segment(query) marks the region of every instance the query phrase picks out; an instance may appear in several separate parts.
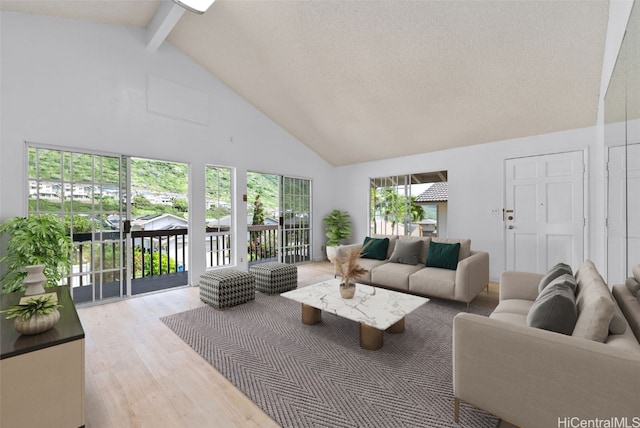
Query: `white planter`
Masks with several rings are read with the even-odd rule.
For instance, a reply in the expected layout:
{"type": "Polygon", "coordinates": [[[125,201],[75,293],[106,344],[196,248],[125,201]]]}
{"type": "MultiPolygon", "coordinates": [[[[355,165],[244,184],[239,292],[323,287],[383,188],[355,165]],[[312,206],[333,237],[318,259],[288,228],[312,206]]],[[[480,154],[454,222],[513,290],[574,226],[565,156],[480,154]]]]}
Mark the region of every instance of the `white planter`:
{"type": "Polygon", "coordinates": [[[52,328],[60,319],[60,314],[58,309],[54,309],[51,313],[42,315],[35,315],[26,320],[23,320],[19,317],[14,320],[14,327],[18,333],[25,335],[32,335],[44,332],[52,328]]]}
{"type": "Polygon", "coordinates": [[[339,246],[326,246],[326,251],[327,259],[332,262],[333,262],[336,257],[337,257],[338,253],[339,246]]]}

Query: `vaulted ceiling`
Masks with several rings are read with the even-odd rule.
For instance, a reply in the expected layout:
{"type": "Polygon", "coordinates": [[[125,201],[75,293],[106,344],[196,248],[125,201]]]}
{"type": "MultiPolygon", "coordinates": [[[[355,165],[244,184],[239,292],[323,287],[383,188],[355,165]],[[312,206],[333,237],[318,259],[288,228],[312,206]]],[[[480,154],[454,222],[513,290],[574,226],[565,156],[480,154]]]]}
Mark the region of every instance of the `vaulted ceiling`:
{"type": "MultiPolygon", "coordinates": [[[[167,36],[167,40],[334,166],[414,154],[596,125],[596,120],[609,5],[607,0],[506,1],[502,0],[440,1],[264,0],[217,0],[203,16],[185,12],[167,36]]],[[[161,0],[23,1],[0,1],[0,9],[122,25],[148,27],[159,7],[161,0]]]]}

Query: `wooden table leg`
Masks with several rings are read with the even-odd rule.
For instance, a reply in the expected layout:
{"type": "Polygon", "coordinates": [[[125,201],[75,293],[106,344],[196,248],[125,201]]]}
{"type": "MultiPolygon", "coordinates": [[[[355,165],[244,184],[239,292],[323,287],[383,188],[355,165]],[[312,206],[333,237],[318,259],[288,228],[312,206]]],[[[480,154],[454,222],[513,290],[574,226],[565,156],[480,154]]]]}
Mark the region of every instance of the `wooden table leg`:
{"type": "Polygon", "coordinates": [[[312,325],[321,322],[321,310],[305,304],[303,302],[302,307],[302,320],[303,324],[308,325],[312,325]]]}
{"type": "Polygon", "coordinates": [[[386,331],[390,333],[400,333],[404,332],[405,328],[405,319],[403,318],[397,322],[389,327],[386,331]]]}
{"type": "Polygon", "coordinates": [[[373,327],[360,323],[360,344],[361,348],[369,350],[377,350],[383,347],[383,331],[373,327]]]}

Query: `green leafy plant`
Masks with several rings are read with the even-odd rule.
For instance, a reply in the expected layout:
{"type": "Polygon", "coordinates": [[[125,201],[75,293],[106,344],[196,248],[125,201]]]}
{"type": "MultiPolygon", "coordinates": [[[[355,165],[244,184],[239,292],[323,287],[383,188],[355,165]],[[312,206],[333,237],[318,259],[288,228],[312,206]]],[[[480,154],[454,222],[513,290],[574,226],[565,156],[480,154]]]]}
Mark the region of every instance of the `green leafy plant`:
{"type": "Polygon", "coordinates": [[[0,277],[3,292],[7,293],[24,290],[23,280],[26,275],[25,266],[45,264],[44,274],[48,278],[45,287],[51,287],[59,285],[62,279],[66,277],[71,267],[71,259],[74,249],[65,220],[55,215],[48,214],[38,215],[32,214],[26,217],[15,217],[6,221],[0,225],[0,236],[7,234],[9,238],[5,255],[0,257],[0,261],[6,262],[7,271],[0,277]]]}
{"type": "Polygon", "coordinates": [[[334,210],[323,219],[325,226],[326,236],[328,237],[327,246],[336,246],[340,244],[342,240],[348,239],[351,234],[351,224],[350,215],[345,211],[336,210],[334,210]]]}
{"type": "Polygon", "coordinates": [[[25,321],[35,315],[44,315],[52,313],[54,310],[63,307],[53,300],[51,295],[47,296],[41,296],[27,299],[24,303],[12,306],[0,311],[0,313],[7,313],[6,319],[19,318],[24,321],[25,321]]]}

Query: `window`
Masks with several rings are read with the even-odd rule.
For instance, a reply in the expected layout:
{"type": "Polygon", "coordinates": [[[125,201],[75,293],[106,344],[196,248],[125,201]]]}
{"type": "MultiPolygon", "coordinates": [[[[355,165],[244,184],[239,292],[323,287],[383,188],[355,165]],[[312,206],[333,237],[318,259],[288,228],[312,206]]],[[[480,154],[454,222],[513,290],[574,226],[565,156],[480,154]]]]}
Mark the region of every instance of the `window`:
{"type": "Polygon", "coordinates": [[[124,166],[120,157],[56,150],[30,146],[28,152],[29,214],[54,214],[64,218],[76,250],[73,256],[71,273],[68,281],[72,289],[74,300],[80,302],[121,296],[121,282],[125,275],[123,238],[119,229],[119,220],[122,214],[122,206],[121,202],[124,166]]]}
{"type": "Polygon", "coordinates": [[[446,218],[446,205],[448,196],[446,183],[447,171],[389,176],[370,179],[370,234],[388,234],[426,236],[435,236],[440,229],[440,236],[445,236],[446,218]]]}
{"type": "Polygon", "coordinates": [[[207,166],[205,183],[206,189],[206,264],[207,268],[230,265],[232,261],[232,226],[233,222],[232,201],[232,168],[216,166],[207,166]]]}

